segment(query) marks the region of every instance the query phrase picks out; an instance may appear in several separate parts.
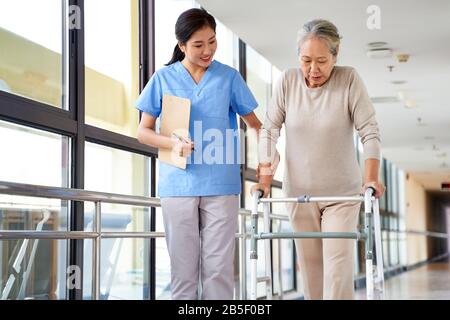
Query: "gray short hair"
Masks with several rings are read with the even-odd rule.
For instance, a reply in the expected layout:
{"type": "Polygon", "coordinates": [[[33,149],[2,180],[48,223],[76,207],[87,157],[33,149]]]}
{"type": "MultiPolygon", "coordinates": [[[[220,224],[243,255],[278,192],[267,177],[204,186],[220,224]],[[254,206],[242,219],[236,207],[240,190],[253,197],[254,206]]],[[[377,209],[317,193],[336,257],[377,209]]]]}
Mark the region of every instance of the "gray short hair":
{"type": "Polygon", "coordinates": [[[337,48],[340,43],[340,39],[342,38],[339,34],[336,26],[332,23],[326,20],[320,19],[316,19],[308,22],[304,24],[302,28],[298,33],[297,44],[298,54],[300,54],[300,49],[302,44],[307,40],[313,37],[317,37],[325,40],[328,44],[330,49],[330,53],[336,56],[337,54],[337,48]]]}

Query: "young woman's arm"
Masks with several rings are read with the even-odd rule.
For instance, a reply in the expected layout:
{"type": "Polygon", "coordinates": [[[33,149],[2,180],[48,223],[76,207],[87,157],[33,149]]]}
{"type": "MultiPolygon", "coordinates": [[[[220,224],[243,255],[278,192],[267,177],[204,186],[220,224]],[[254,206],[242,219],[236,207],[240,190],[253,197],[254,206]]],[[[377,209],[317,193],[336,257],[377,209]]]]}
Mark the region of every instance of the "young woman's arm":
{"type": "Polygon", "coordinates": [[[185,157],[189,156],[191,154],[194,147],[194,143],[190,141],[186,143],[175,138],[166,137],[159,134],[155,132],[155,128],[156,118],[144,112],[143,112],[139,126],[137,132],[137,138],[140,143],[148,145],[153,147],[167,149],[171,149],[175,151],[181,155],[185,157]]]}
{"type": "Polygon", "coordinates": [[[256,132],[258,140],[259,140],[259,131],[262,125],[262,124],[254,112],[249,112],[251,113],[241,116],[243,120],[249,128],[256,130],[256,132]]]}

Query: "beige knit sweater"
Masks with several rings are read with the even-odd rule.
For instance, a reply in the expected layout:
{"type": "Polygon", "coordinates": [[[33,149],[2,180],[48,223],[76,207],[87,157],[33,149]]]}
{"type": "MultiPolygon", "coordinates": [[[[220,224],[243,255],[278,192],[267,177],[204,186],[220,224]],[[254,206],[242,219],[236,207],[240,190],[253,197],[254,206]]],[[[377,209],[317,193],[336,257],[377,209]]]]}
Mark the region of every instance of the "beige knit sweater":
{"type": "Polygon", "coordinates": [[[321,87],[308,89],[301,69],[290,69],[283,72],[276,86],[275,91],[267,110],[263,127],[260,133],[259,163],[273,162],[276,144],[283,124],[286,132],[285,167],[283,182],[283,192],[289,197],[305,194],[316,196],[327,195],[351,195],[359,193],[362,183],[361,171],[358,165],[354,143],[354,129],[357,130],[364,148],[364,159],[380,159],[380,137],[374,109],[362,80],[353,67],[335,66],[328,81],[321,87]]]}

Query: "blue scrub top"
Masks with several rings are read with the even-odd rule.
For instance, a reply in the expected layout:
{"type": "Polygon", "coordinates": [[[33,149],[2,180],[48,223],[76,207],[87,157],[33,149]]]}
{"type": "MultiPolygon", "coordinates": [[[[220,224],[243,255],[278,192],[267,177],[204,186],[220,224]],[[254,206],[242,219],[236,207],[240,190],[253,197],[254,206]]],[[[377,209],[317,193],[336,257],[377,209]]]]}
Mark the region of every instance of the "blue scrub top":
{"type": "Polygon", "coordinates": [[[188,159],[188,164],[186,170],[161,162],[159,164],[159,177],[158,196],[163,197],[190,196],[207,196],[240,194],[241,190],[240,171],[240,152],[239,135],[236,114],[245,115],[253,111],[257,106],[257,102],[238,71],[226,65],[214,60],[207,69],[200,82],[196,84],[187,70],[180,61],[156,71],[145,87],[135,104],[138,109],[155,117],[159,117],[162,105],[162,96],[166,94],[191,99],[191,109],[189,133],[195,145],[195,150],[188,159]]]}

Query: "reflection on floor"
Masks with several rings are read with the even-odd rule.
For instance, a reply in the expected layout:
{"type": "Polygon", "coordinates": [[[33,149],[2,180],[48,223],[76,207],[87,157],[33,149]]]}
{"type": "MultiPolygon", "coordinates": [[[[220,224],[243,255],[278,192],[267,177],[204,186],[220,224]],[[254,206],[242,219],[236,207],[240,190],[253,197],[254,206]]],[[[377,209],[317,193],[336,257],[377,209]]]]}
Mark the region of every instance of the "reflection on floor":
{"type": "MultiPolygon", "coordinates": [[[[450,262],[439,262],[437,263],[432,263],[390,278],[385,282],[385,300],[450,300],[450,262]]],[[[356,299],[360,300],[365,299],[365,289],[361,289],[356,291],[356,299]]]]}

